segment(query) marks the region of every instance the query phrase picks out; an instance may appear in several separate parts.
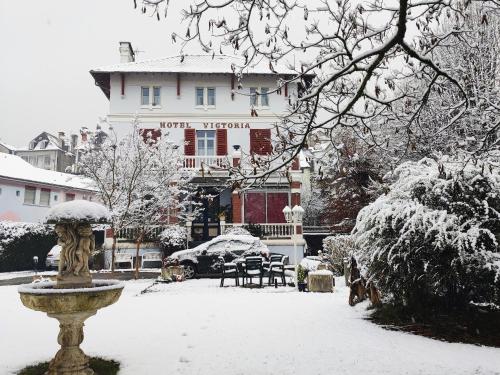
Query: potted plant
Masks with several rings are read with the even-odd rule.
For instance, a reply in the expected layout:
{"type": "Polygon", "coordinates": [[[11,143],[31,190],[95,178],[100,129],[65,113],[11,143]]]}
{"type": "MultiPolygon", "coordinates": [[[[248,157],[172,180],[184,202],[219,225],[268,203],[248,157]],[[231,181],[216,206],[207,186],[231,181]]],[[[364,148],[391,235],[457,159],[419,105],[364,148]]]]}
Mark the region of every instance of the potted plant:
{"type": "Polygon", "coordinates": [[[304,266],[298,265],[297,268],[297,278],[298,288],[300,292],[305,292],[306,288],[306,282],[305,284],[306,274],[306,270],[304,266]]]}

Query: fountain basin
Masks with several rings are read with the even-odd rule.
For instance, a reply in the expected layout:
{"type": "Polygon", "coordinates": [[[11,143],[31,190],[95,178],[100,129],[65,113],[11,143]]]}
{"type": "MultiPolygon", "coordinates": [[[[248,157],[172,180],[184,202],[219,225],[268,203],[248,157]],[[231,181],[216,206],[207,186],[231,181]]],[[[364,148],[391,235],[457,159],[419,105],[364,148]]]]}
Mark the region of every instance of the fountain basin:
{"type": "Polygon", "coordinates": [[[95,311],[112,304],[118,300],[123,290],[124,284],[117,280],[92,280],[92,287],[78,288],[56,288],[56,282],[43,282],[31,284],[21,285],[18,289],[22,303],[27,307],[34,310],[44,312],[48,314],[66,314],[77,313],[85,311],[95,311]]]}
{"type": "Polygon", "coordinates": [[[34,310],[44,312],[49,316],[58,320],[60,329],[57,340],[61,347],[49,364],[49,369],[46,375],[91,375],[95,372],[89,367],[89,358],[79,347],[84,338],[83,326],[86,319],[96,314],[98,310],[114,303],[118,300],[124,287],[122,282],[115,280],[96,280],[90,282],[92,286],[79,288],[58,288],[56,282],[45,282],[23,285],[18,288],[22,303],[27,307],[34,310]]]}

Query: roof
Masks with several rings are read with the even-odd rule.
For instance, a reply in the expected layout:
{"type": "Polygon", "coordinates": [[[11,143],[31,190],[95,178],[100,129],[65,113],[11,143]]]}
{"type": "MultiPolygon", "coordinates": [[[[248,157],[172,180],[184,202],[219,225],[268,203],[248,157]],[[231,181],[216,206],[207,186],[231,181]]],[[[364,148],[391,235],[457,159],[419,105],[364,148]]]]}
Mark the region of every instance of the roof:
{"type": "Polygon", "coordinates": [[[1,145],[7,149],[11,151],[14,151],[18,149],[14,146],[8,144],[0,140],[0,145],[1,145]]]}
{"type": "Polygon", "coordinates": [[[0,177],[28,182],[53,185],[91,191],[96,190],[91,187],[92,182],[84,177],[76,175],[37,168],[28,163],[18,156],[8,154],[0,153],[0,177]]]}
{"type": "MultiPolygon", "coordinates": [[[[163,58],[132,62],[116,64],[91,70],[91,72],[128,72],[175,73],[217,73],[230,74],[234,72],[231,67],[233,63],[236,69],[244,65],[244,59],[238,56],[220,55],[178,55],[163,58]]],[[[297,72],[286,67],[281,64],[273,66],[274,72],[270,69],[269,63],[263,59],[261,61],[248,67],[243,70],[243,74],[263,74],[272,75],[276,74],[291,75],[296,75],[297,72]]]]}
{"type": "MultiPolygon", "coordinates": [[[[239,56],[219,55],[207,55],[180,55],[148,60],[116,64],[93,69],[90,72],[94,78],[97,84],[109,99],[109,79],[111,73],[203,73],[226,74],[233,74],[233,65],[236,71],[244,65],[245,59],[239,56]]],[[[281,64],[273,64],[273,69],[272,71],[269,62],[263,58],[258,62],[242,70],[242,74],[250,74],[295,76],[299,73],[281,64]]]]}

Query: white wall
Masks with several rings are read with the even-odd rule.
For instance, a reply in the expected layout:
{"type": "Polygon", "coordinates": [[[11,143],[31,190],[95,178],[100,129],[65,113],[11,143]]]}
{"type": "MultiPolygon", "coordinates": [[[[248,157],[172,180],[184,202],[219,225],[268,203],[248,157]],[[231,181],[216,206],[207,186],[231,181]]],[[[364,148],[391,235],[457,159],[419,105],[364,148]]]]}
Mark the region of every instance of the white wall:
{"type": "MultiPolygon", "coordinates": [[[[111,86],[110,109],[108,119],[114,126],[116,132],[121,136],[130,131],[130,124],[133,116],[137,111],[142,128],[160,128],[160,122],[171,123],[169,130],[170,138],[180,146],[184,144],[184,128],[188,122],[190,127],[201,130],[205,128],[204,123],[213,124],[213,130],[217,126],[222,127],[222,123],[233,124],[232,129],[228,127],[228,150],[230,154],[233,145],[240,145],[243,151],[249,151],[249,129],[243,126],[236,129],[235,123],[246,124],[253,128],[271,128],[278,119],[277,116],[286,113],[289,101],[283,90],[281,95],[274,93],[269,95],[269,108],[256,108],[259,116],[251,117],[250,96],[235,94],[232,101],[231,96],[231,80],[230,75],[215,74],[201,74],[181,75],[181,95],[177,98],[177,83],[175,74],[144,74],[135,73],[125,75],[125,95],[121,96],[121,80],[119,74],[111,74],[111,86]],[[216,108],[196,108],[195,103],[195,87],[216,87],[216,108]],[[141,86],[161,86],[161,105],[157,107],[141,107],[141,86]],[[174,121],[178,123],[175,129],[174,121]]],[[[276,78],[272,76],[254,76],[246,76],[243,82],[244,88],[239,91],[248,95],[250,87],[267,87],[271,90],[276,89],[276,78]]],[[[293,98],[296,94],[296,83],[289,87],[288,94],[293,98]]],[[[210,124],[208,129],[212,129],[210,124]]]]}
{"type": "MultiPolygon", "coordinates": [[[[7,180],[0,178],[0,221],[6,220],[11,221],[34,222],[42,222],[48,211],[52,206],[65,201],[65,193],[75,193],[75,199],[89,199],[90,194],[88,192],[80,191],[69,188],[58,187],[50,185],[18,182],[7,180]],[[36,187],[35,205],[24,204],[25,185],[36,187]],[[49,207],[40,205],[40,196],[41,188],[46,188],[51,190],[50,203],[49,207]]],[[[92,194],[92,200],[97,199],[92,194]]]]}

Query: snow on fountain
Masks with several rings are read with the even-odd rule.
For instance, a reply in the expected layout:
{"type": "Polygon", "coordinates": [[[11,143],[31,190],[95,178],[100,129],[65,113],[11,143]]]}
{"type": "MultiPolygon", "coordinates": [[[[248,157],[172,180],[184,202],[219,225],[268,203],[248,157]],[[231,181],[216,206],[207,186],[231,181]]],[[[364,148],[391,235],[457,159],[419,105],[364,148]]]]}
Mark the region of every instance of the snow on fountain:
{"type": "Polygon", "coordinates": [[[83,331],[84,321],[91,316],[96,314],[98,310],[114,303],[119,299],[124,286],[121,282],[114,280],[106,280],[92,281],[88,263],[90,255],[95,247],[95,240],[92,231],[91,224],[109,222],[109,211],[102,205],[82,200],[78,200],[59,204],[51,209],[45,220],[50,224],[55,224],[55,231],[58,237],[58,244],[62,247],[57,278],[57,282],[45,282],[20,286],[18,290],[23,304],[30,309],[45,312],[50,317],[56,318],[60,323],[60,331],[58,337],[58,343],[62,346],[50,363],[47,375],[89,375],[94,373],[89,366],[89,359],[79,347],[84,337],[83,331]]]}

